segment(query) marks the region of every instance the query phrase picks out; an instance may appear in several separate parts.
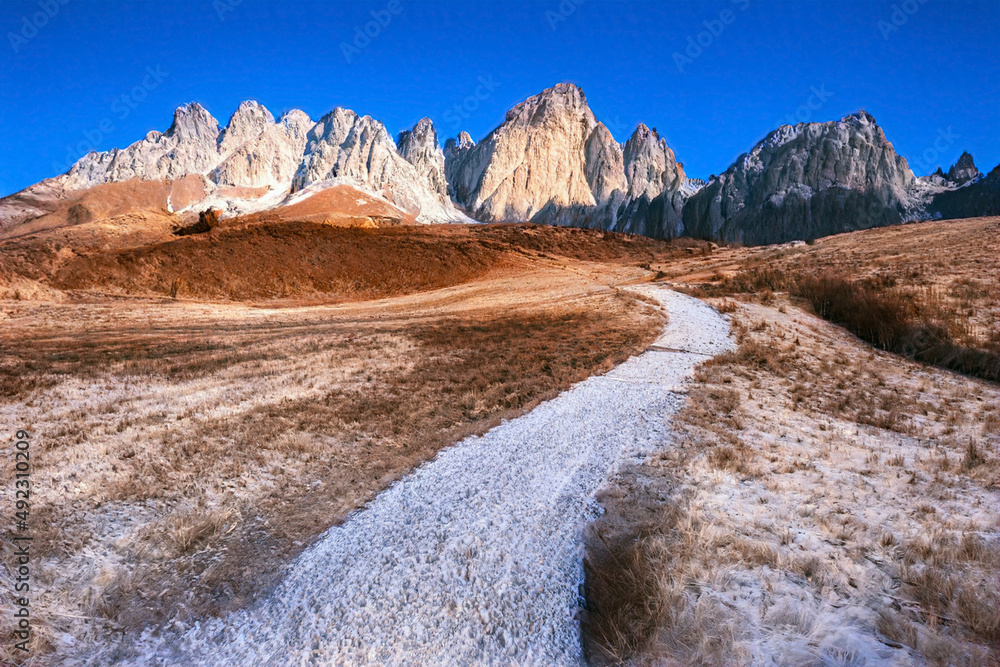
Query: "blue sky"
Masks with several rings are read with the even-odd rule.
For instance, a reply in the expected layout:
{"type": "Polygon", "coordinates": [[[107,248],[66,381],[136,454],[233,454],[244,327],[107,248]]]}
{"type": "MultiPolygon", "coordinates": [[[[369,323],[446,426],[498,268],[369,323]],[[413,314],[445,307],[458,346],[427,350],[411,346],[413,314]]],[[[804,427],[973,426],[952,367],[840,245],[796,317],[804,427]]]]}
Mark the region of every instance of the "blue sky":
{"type": "Polygon", "coordinates": [[[660,130],[693,177],[718,173],[772,129],[788,119],[831,120],[865,107],[875,116],[898,151],[908,157],[919,174],[950,164],[966,148],[984,171],[1000,163],[1000,0],[785,1],[723,0],[700,2],[605,2],[601,0],[541,0],[537,2],[417,2],[409,0],[272,2],[263,0],[4,0],[0,9],[0,194],[8,194],[60,171],[89,148],[122,147],[169,125],[175,106],[197,100],[224,123],[242,99],[258,99],[276,114],[299,107],[315,118],[340,105],[382,120],[393,134],[430,115],[443,139],[465,128],[477,141],[502,121],[509,106],[562,80],[581,84],[596,115],[623,142],[640,121],[660,130]],[[374,38],[354,40],[376,18],[385,24],[368,27],[374,38]]]}

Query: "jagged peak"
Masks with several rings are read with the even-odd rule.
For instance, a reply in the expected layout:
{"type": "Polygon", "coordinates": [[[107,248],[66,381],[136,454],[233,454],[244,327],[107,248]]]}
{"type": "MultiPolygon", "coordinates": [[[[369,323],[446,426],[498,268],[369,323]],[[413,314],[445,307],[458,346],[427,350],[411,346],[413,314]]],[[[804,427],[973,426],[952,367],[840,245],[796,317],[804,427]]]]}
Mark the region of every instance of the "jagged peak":
{"type": "Polygon", "coordinates": [[[630,138],[644,139],[650,135],[650,129],[645,124],[640,122],[632,134],[630,138]]]}
{"type": "Polygon", "coordinates": [[[877,132],[881,132],[881,129],[873,116],[864,109],[847,115],[838,120],[828,121],[801,122],[794,125],[783,124],[770,132],[748,153],[738,157],[736,163],[750,161],[764,149],[773,149],[781,146],[799,137],[802,133],[810,130],[815,131],[824,131],[839,126],[845,125],[858,128],[872,127],[877,132]]]}
{"type": "Polygon", "coordinates": [[[279,123],[287,124],[296,123],[311,123],[313,122],[310,116],[302,110],[298,109],[292,109],[283,113],[278,120],[279,123]]]}
{"type": "Polygon", "coordinates": [[[415,124],[412,129],[399,132],[397,136],[397,145],[402,147],[404,143],[408,143],[438,147],[438,141],[436,129],[431,119],[425,116],[415,124]]]}
{"type": "Polygon", "coordinates": [[[954,165],[951,166],[947,174],[948,180],[956,183],[963,184],[977,177],[981,174],[976,165],[971,154],[964,150],[954,165]]]}
{"type": "Polygon", "coordinates": [[[262,104],[253,100],[248,100],[240,103],[239,107],[231,116],[227,127],[232,127],[234,122],[251,122],[257,120],[261,120],[268,123],[274,123],[274,118],[270,111],[262,104]]]}
{"type": "Polygon", "coordinates": [[[841,120],[841,122],[848,123],[852,123],[870,125],[879,125],[875,119],[870,113],[863,109],[857,112],[844,116],[841,120]]]}
{"type": "Polygon", "coordinates": [[[628,142],[637,143],[641,143],[652,142],[657,144],[662,143],[665,145],[665,140],[660,137],[656,128],[650,128],[645,124],[640,122],[630,137],[628,142]]]}
{"type": "Polygon", "coordinates": [[[586,104],[586,97],[584,92],[581,87],[576,84],[569,82],[562,82],[542,91],[538,96],[546,96],[569,95],[580,99],[586,104]]]}
{"type": "Polygon", "coordinates": [[[176,137],[180,140],[205,139],[215,140],[219,133],[219,123],[206,109],[196,102],[180,105],[175,111],[172,124],[163,135],[176,137]]]}
{"type": "Polygon", "coordinates": [[[420,131],[424,132],[428,131],[435,131],[435,127],[433,122],[431,118],[427,117],[424,117],[417,121],[417,122],[412,129],[413,132],[417,132],[420,131]]]}
{"type": "Polygon", "coordinates": [[[231,116],[226,126],[218,135],[218,142],[220,150],[226,152],[247,141],[255,140],[270,126],[274,124],[273,114],[257,101],[243,101],[231,116]]]}
{"type": "Polygon", "coordinates": [[[967,151],[964,150],[956,162],[952,167],[952,169],[975,168],[978,170],[976,166],[972,155],[967,151]]]}
{"type": "Polygon", "coordinates": [[[328,120],[339,119],[347,119],[354,120],[361,117],[354,111],[348,108],[338,106],[333,109],[321,117],[318,122],[322,123],[328,120]]]}
{"type": "Polygon", "coordinates": [[[453,155],[458,152],[464,151],[473,148],[476,144],[467,131],[461,131],[457,138],[448,138],[445,143],[445,152],[446,156],[453,155]]]}
{"type": "Polygon", "coordinates": [[[551,113],[556,113],[560,110],[564,110],[570,113],[579,113],[584,115],[592,127],[596,122],[588,105],[584,91],[574,83],[560,83],[524,100],[510,109],[506,116],[506,121],[518,121],[532,125],[540,123],[551,113]]]}
{"type": "Polygon", "coordinates": [[[637,154],[646,152],[659,150],[671,160],[676,160],[673,150],[668,145],[666,140],[659,135],[656,128],[650,128],[643,123],[639,123],[632,135],[626,142],[624,148],[627,160],[634,158],[637,154]]]}
{"type": "Polygon", "coordinates": [[[310,131],[310,136],[327,137],[334,133],[339,128],[358,128],[362,130],[370,129],[377,133],[379,141],[384,141],[396,146],[391,136],[384,124],[367,115],[362,116],[350,109],[343,107],[336,107],[321,118],[316,123],[310,131]]]}

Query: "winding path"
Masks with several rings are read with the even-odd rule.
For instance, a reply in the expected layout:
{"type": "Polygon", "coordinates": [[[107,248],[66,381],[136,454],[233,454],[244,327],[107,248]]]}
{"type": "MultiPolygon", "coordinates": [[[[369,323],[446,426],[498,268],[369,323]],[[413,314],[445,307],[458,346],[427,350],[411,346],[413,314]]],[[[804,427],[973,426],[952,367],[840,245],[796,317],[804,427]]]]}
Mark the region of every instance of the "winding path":
{"type": "Polygon", "coordinates": [[[332,528],[291,564],[287,577],[273,593],[249,609],[193,628],[181,637],[150,638],[138,647],[134,665],[468,665],[472,664],[579,665],[582,661],[577,615],[582,571],[581,528],[595,514],[594,494],[620,462],[643,455],[662,442],[683,399],[678,391],[696,364],[731,347],[728,323],[703,302],[656,286],[644,285],[633,289],[659,300],[670,320],[654,346],[604,375],[589,378],[525,415],[447,449],[384,492],[340,526],[332,528]]]}

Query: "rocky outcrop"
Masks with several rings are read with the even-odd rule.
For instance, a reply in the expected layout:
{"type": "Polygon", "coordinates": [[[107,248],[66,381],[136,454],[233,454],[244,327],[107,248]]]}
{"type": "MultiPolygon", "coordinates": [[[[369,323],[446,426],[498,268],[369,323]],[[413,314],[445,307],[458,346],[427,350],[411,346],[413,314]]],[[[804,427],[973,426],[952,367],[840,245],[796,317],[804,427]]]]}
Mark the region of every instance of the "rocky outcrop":
{"type": "Polygon", "coordinates": [[[277,124],[270,112],[257,102],[248,101],[241,104],[226,127],[220,130],[218,122],[199,104],[184,105],[175,111],[173,124],[165,133],[151,132],[142,140],[122,150],[116,149],[101,153],[93,152],[81,158],[66,175],[66,187],[77,189],[109,182],[120,182],[131,179],[156,180],[176,180],[188,175],[203,175],[219,185],[238,187],[267,187],[277,190],[287,189],[301,159],[307,133],[313,124],[305,113],[297,110],[286,113],[277,124]]]}
{"type": "Polygon", "coordinates": [[[910,213],[908,189],[914,184],[914,177],[905,160],[897,154],[872,116],[863,111],[834,122],[785,125],[774,131],[686,202],[683,209],[684,232],[694,237],[757,245],[812,238],[853,230],[899,223],[910,213]]]}
{"type": "Polygon", "coordinates": [[[220,134],[218,122],[202,107],[196,103],[179,107],[175,112],[172,124],[164,134],[156,131],[149,132],[144,139],[121,150],[115,149],[105,152],[92,152],[80,159],[67,173],[66,186],[72,190],[110,182],[119,182],[131,179],[156,180],[174,180],[189,174],[203,174],[215,167],[218,162],[217,142],[220,134]]]}
{"type": "Polygon", "coordinates": [[[211,172],[210,179],[221,185],[239,187],[266,187],[283,190],[288,188],[301,160],[307,139],[308,132],[314,124],[307,114],[298,110],[287,112],[277,123],[266,108],[256,102],[244,102],[232,116],[229,123],[219,136],[218,149],[221,161],[211,172]]]}
{"type": "MultiPolygon", "coordinates": [[[[293,193],[308,187],[313,192],[338,184],[351,185],[397,205],[421,222],[470,221],[450,200],[444,170],[444,158],[430,119],[421,120],[413,130],[403,133],[401,153],[382,124],[346,109],[336,109],[315,124],[303,111],[291,110],[277,121],[263,105],[249,100],[241,104],[224,128],[198,103],[177,108],[171,127],[165,133],[151,132],[142,140],[122,149],[90,153],[44,188],[45,192],[91,188],[100,184],[138,180],[175,182],[190,176],[204,179],[205,189],[200,200],[185,204],[216,207],[228,215],[258,211],[286,204],[293,193]]],[[[12,219],[27,220],[38,207],[31,192],[5,205],[0,202],[0,211],[7,209],[12,219]]]]}
{"type": "Polygon", "coordinates": [[[456,138],[449,138],[445,144],[444,151],[446,180],[448,184],[449,193],[453,199],[459,202],[465,202],[468,196],[468,190],[458,194],[455,188],[458,183],[457,173],[464,161],[465,157],[476,144],[468,133],[462,130],[456,138]]]}
{"type": "Polygon", "coordinates": [[[942,192],[934,196],[928,208],[931,217],[948,219],[1000,215],[1000,164],[988,174],[957,188],[942,192]]]}
{"type": "Polygon", "coordinates": [[[963,152],[958,160],[949,170],[947,176],[948,180],[958,185],[962,185],[978,177],[980,173],[974,162],[973,157],[967,152],[963,152]]]}
{"type": "Polygon", "coordinates": [[[873,118],[863,111],[834,122],[782,125],[708,184],[686,177],[683,166],[657,130],[640,124],[624,144],[619,144],[605,125],[595,118],[580,87],[563,82],[512,107],[503,122],[478,144],[464,131],[440,148],[434,124],[426,117],[394,140],[381,122],[338,107],[315,123],[303,111],[293,110],[276,120],[262,104],[250,101],[241,104],[224,128],[198,103],[178,107],[166,132],[152,132],[129,147],[85,155],[67,173],[0,200],[0,230],[62,212],[81,190],[133,181],[157,182],[167,194],[165,209],[172,212],[217,208],[227,215],[270,210],[312,198],[313,206],[330,198],[313,198],[326,188],[345,184],[398,210],[400,220],[424,222],[483,221],[522,221],[602,229],[665,238],[687,235],[721,241],[760,244],[789,241],[925,218],[996,214],[996,170],[983,177],[967,152],[948,171],[915,179],[905,160],[896,153],[873,118]]]}
{"type": "Polygon", "coordinates": [[[673,236],[679,230],[681,190],[686,178],[666,143],[642,125],[623,150],[604,125],[596,120],[581,89],[573,84],[560,84],[518,104],[508,112],[505,121],[477,145],[464,133],[445,145],[446,172],[454,199],[476,218],[485,221],[523,221],[627,231],[661,237],[673,236]]]}
{"type": "Polygon", "coordinates": [[[317,184],[325,186],[341,184],[354,186],[383,196],[395,205],[416,215],[419,222],[432,222],[467,221],[468,218],[455,209],[445,193],[430,190],[426,184],[426,177],[418,172],[417,168],[401,156],[384,125],[368,116],[360,116],[349,109],[337,108],[318,121],[308,134],[303,158],[292,182],[292,193],[317,184]]]}
{"type": "Polygon", "coordinates": [[[682,234],[682,208],[686,198],[683,190],[686,179],[682,165],[677,162],[673,152],[655,130],[640,124],[624,146],[624,157],[625,173],[628,186],[625,204],[620,209],[615,230],[650,236],[676,237],[682,234]]]}
{"type": "Polygon", "coordinates": [[[428,118],[423,118],[410,130],[399,133],[397,140],[397,148],[400,155],[415,167],[428,189],[444,197],[448,197],[448,184],[445,172],[445,156],[438,142],[437,134],[432,121],[428,118]]]}
{"type": "Polygon", "coordinates": [[[505,122],[481,142],[470,149],[452,171],[452,185],[458,199],[478,219],[493,221],[524,221],[552,215],[562,208],[596,206],[587,177],[585,146],[596,124],[582,91],[573,84],[561,84],[519,104],[508,112],[505,122]],[[549,213],[545,216],[537,216],[544,209],[549,213]]]}

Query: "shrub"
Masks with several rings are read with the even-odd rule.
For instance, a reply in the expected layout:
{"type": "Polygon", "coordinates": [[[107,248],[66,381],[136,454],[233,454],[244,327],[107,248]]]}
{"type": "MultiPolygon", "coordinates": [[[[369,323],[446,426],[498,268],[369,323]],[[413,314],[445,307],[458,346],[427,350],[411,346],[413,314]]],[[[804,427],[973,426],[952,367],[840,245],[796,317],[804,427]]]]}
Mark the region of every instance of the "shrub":
{"type": "Polygon", "coordinates": [[[796,294],[807,299],[819,316],[844,326],[864,340],[885,350],[893,350],[898,347],[912,325],[913,307],[896,293],[883,292],[869,286],[856,283],[832,275],[823,275],[818,277],[805,277],[799,281],[795,289],[796,294]]]}
{"type": "Polygon", "coordinates": [[[793,293],[808,300],[817,314],[825,319],[843,326],[860,338],[884,350],[901,354],[920,362],[956,371],[971,376],[993,381],[1000,381],[1000,353],[966,347],[955,343],[947,328],[938,323],[920,319],[911,301],[894,288],[882,288],[876,284],[855,282],[836,276],[826,275],[801,277],[794,283],[793,293]]]}

